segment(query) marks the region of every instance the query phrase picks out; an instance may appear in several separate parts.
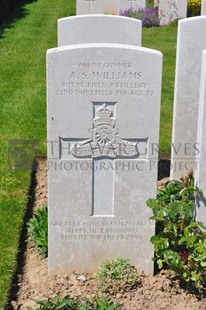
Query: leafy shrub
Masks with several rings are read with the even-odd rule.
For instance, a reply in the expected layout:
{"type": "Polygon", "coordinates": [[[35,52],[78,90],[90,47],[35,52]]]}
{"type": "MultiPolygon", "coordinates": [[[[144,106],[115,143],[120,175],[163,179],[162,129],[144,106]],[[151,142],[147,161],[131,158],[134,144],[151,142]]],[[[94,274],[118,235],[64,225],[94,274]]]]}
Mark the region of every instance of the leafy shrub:
{"type": "Polygon", "coordinates": [[[142,26],[146,27],[150,27],[159,26],[160,22],[158,14],[158,8],[144,8],[136,10],[133,8],[127,8],[129,9],[122,10],[120,11],[120,15],[123,16],[130,17],[141,20],[142,22],[142,26]]]}
{"type": "MultiPolygon", "coordinates": [[[[62,299],[60,296],[57,296],[52,299],[42,300],[37,300],[36,303],[40,306],[36,309],[39,310],[121,310],[121,306],[118,304],[113,304],[110,300],[109,298],[104,298],[97,295],[95,295],[92,299],[91,301],[86,298],[78,298],[80,297],[72,298],[68,296],[67,296],[62,299]]],[[[34,310],[34,308],[30,307],[27,307],[28,310],[34,310]]]]}
{"type": "Polygon", "coordinates": [[[35,212],[34,214],[34,218],[29,221],[28,226],[29,236],[29,240],[31,240],[34,242],[35,248],[39,251],[41,255],[46,256],[47,256],[48,252],[48,210],[47,206],[45,206],[35,212]]]}
{"type": "Polygon", "coordinates": [[[190,17],[195,16],[199,16],[201,12],[201,0],[188,0],[187,12],[187,16],[190,17]]]}
{"type": "Polygon", "coordinates": [[[188,176],[178,181],[171,181],[167,183],[163,189],[159,191],[156,199],[149,199],[146,204],[153,209],[154,216],[150,218],[157,222],[158,226],[158,231],[157,235],[152,237],[151,241],[154,246],[155,256],[159,269],[161,269],[165,266],[176,272],[187,282],[201,290],[206,283],[206,233],[203,224],[194,220],[194,193],[202,195],[201,190],[194,186],[194,180],[191,171],[188,176]]]}
{"type": "Polygon", "coordinates": [[[97,272],[96,276],[96,280],[99,288],[104,292],[106,293],[115,294],[119,292],[124,292],[128,289],[132,288],[136,286],[140,283],[139,276],[135,267],[131,265],[127,259],[125,259],[117,258],[117,259],[109,261],[109,260],[104,261],[101,266],[97,272]]]}

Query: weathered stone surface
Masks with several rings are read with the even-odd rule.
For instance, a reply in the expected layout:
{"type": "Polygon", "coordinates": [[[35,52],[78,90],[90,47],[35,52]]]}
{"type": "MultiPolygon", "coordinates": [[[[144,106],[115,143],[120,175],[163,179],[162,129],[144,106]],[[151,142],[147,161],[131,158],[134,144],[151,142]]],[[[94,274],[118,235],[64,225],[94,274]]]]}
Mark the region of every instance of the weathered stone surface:
{"type": "Polygon", "coordinates": [[[49,269],[50,273],[85,272],[93,272],[99,267],[102,261],[119,257],[128,258],[139,270],[149,274],[153,274],[153,247],[149,240],[155,232],[154,222],[148,219],[152,214],[150,209],[146,205],[146,200],[150,197],[156,197],[158,153],[156,149],[159,137],[160,99],[161,88],[162,54],[156,51],[134,46],[114,44],[83,44],[56,48],[49,50],[47,56],[48,118],[48,141],[50,141],[48,149],[49,197],[49,269]]]}
{"type": "Polygon", "coordinates": [[[106,15],[102,14],[103,15],[91,15],[77,16],[62,18],[58,20],[58,46],[62,46],[75,44],[86,43],[116,43],[120,44],[141,45],[142,28],[142,24],[140,20],[136,20],[132,18],[117,16],[106,15]]]}

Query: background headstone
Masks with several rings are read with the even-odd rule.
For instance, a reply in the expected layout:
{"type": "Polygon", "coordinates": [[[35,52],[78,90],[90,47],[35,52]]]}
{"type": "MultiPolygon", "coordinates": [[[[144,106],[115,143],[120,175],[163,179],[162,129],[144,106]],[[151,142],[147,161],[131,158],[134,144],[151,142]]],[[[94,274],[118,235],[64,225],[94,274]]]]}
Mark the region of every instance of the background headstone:
{"type": "Polygon", "coordinates": [[[153,247],[149,240],[155,232],[155,222],[148,219],[153,213],[146,205],[146,200],[150,197],[156,197],[157,177],[157,155],[153,150],[153,143],[158,145],[159,135],[160,101],[161,88],[162,54],[156,51],[134,46],[114,44],[83,44],[56,48],[48,51],[47,58],[48,141],[53,141],[48,149],[49,200],[49,273],[85,272],[94,272],[103,260],[120,257],[129,259],[140,271],[144,270],[145,274],[153,274],[153,247]]]}
{"type": "Polygon", "coordinates": [[[197,170],[196,177],[197,186],[203,191],[203,197],[199,198],[199,196],[196,201],[197,203],[197,220],[203,222],[205,226],[206,224],[206,120],[206,65],[206,51],[203,51],[202,64],[201,76],[200,91],[199,112],[198,123],[198,128],[197,141],[199,145],[199,154],[197,154],[196,159],[197,170]]]}
{"type": "Polygon", "coordinates": [[[158,6],[159,15],[160,21],[160,25],[166,25],[177,19],[184,18],[187,16],[187,0],[155,0],[154,2],[154,6],[158,6]]]}
{"type": "Polygon", "coordinates": [[[201,15],[206,15],[206,0],[202,0],[201,9],[201,15]]]}
{"type": "Polygon", "coordinates": [[[206,49],[206,16],[194,17],[185,19],[179,21],[177,46],[176,69],[174,103],[173,124],[172,143],[171,166],[171,179],[178,179],[184,175],[191,169],[196,170],[195,161],[195,156],[198,152],[197,137],[198,112],[199,106],[200,77],[201,73],[201,69],[202,53],[203,49],[206,49]]]}
{"type": "Polygon", "coordinates": [[[102,0],[104,3],[104,13],[106,14],[110,14],[119,15],[119,0],[102,0]]]}
{"type": "Polygon", "coordinates": [[[119,0],[119,11],[122,10],[124,10],[132,7],[133,8],[137,10],[141,8],[145,8],[146,4],[146,0],[119,0]]]}
{"type": "Polygon", "coordinates": [[[103,14],[104,12],[104,1],[102,0],[76,0],[76,15],[93,14],[103,14]]]}
{"type": "Polygon", "coordinates": [[[144,8],[146,5],[146,0],[77,0],[76,4],[77,10],[76,8],[76,13],[77,15],[90,14],[110,14],[119,15],[120,11],[129,8],[133,7],[135,9],[144,8]]]}
{"type": "Polygon", "coordinates": [[[101,14],[103,15],[94,15],[74,16],[70,17],[62,18],[58,20],[58,46],[62,46],[75,44],[86,43],[117,43],[122,44],[137,45],[141,46],[142,26],[141,21],[136,19],[119,16],[115,16],[107,15],[101,14]]]}
{"type": "Polygon", "coordinates": [[[178,10],[178,18],[181,19],[182,19],[187,17],[187,9],[188,1],[186,0],[177,0],[178,10]]]}

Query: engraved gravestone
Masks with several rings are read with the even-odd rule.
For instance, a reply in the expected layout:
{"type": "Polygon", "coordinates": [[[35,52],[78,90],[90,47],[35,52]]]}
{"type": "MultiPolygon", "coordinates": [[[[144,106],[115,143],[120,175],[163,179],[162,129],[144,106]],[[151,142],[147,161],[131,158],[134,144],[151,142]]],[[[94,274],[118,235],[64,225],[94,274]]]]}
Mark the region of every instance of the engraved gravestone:
{"type": "Polygon", "coordinates": [[[62,18],[58,20],[58,46],[62,46],[75,44],[86,43],[114,43],[136,45],[141,45],[142,25],[141,21],[136,19],[119,16],[103,15],[105,14],[94,15],[74,16],[70,17],[62,18]]]}
{"type": "Polygon", "coordinates": [[[150,221],[151,211],[146,205],[146,200],[150,197],[155,197],[157,184],[157,148],[159,137],[160,98],[161,88],[162,56],[160,52],[139,47],[117,44],[100,44],[96,43],[66,46],[48,50],[47,58],[48,138],[49,212],[49,273],[86,272],[94,272],[103,260],[120,257],[129,259],[139,270],[149,274],[153,274],[153,248],[150,242],[150,238],[155,232],[154,221],[150,221]]]}
{"type": "Polygon", "coordinates": [[[77,15],[90,14],[110,14],[119,15],[120,11],[121,10],[125,10],[123,9],[134,7],[132,8],[137,9],[144,8],[146,4],[146,0],[77,0],[76,5],[77,8],[76,13],[77,15]]]}
{"type": "Polygon", "coordinates": [[[201,15],[206,15],[206,0],[202,0],[201,9],[201,15]]]}
{"type": "Polygon", "coordinates": [[[160,25],[166,25],[177,19],[184,18],[187,16],[187,0],[155,0],[154,2],[154,6],[158,6],[159,15],[160,21],[160,25]]]}
{"type": "Polygon", "coordinates": [[[104,12],[104,1],[102,0],[76,0],[76,15],[91,14],[103,14],[104,12]]]}
{"type": "Polygon", "coordinates": [[[197,136],[198,116],[199,102],[200,82],[201,70],[202,52],[206,47],[206,16],[199,16],[180,20],[178,24],[178,31],[176,65],[175,90],[174,99],[173,126],[172,141],[171,164],[171,179],[175,179],[179,180],[182,176],[187,174],[189,170],[193,169],[194,174],[196,170],[195,157],[199,152],[199,148],[197,142],[197,136]]]}
{"type": "Polygon", "coordinates": [[[119,13],[119,0],[103,0],[104,4],[104,13],[107,14],[113,14],[118,15],[119,13]]]}
{"type": "Polygon", "coordinates": [[[146,4],[146,0],[119,0],[119,11],[122,10],[124,10],[132,7],[133,8],[136,10],[143,8],[145,8],[146,4]]]}
{"type": "Polygon", "coordinates": [[[206,225],[206,121],[205,123],[206,115],[206,50],[204,50],[202,56],[201,76],[200,89],[200,97],[199,104],[198,121],[197,140],[199,147],[199,153],[196,157],[196,162],[197,168],[196,179],[197,185],[203,192],[203,197],[198,197],[196,200],[197,204],[197,220],[203,222],[204,225],[206,225]]]}

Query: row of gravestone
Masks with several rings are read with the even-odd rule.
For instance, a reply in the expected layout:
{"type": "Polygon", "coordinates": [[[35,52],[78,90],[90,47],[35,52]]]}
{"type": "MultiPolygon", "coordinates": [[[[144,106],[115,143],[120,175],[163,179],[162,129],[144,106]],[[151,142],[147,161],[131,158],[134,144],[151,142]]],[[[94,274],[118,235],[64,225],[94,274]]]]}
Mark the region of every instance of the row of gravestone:
{"type": "MultiPolygon", "coordinates": [[[[116,16],[102,15],[61,18],[58,23],[58,47],[47,52],[48,144],[49,204],[49,270],[54,273],[81,272],[90,272],[96,270],[103,260],[119,257],[129,258],[138,269],[148,274],[153,274],[153,250],[149,240],[155,232],[154,223],[149,220],[151,213],[145,202],[148,198],[156,196],[160,109],[162,62],[162,56],[160,52],[141,47],[141,21],[116,16]]],[[[172,177],[178,178],[193,167],[199,159],[196,181],[206,191],[205,175],[206,139],[204,119],[206,112],[206,66],[206,52],[202,53],[206,46],[206,17],[197,17],[179,21],[177,52],[173,133],[172,168],[172,177]]],[[[206,224],[206,214],[203,199],[197,216],[206,224]]]]}
{"type": "MultiPolygon", "coordinates": [[[[135,9],[145,8],[146,4],[146,0],[77,0],[77,15],[88,14],[104,14],[102,13],[119,15],[121,11],[125,11],[131,7],[135,9]]],[[[158,11],[160,21],[160,25],[166,25],[175,20],[176,19],[185,18],[187,15],[187,0],[154,0],[154,7],[158,7],[158,11]]],[[[202,15],[205,14],[205,0],[202,0],[202,15]]]]}
{"type": "Polygon", "coordinates": [[[76,5],[76,13],[77,15],[86,14],[112,14],[119,15],[120,11],[123,10],[133,7],[135,9],[145,8],[146,0],[77,0],[76,5]]]}

